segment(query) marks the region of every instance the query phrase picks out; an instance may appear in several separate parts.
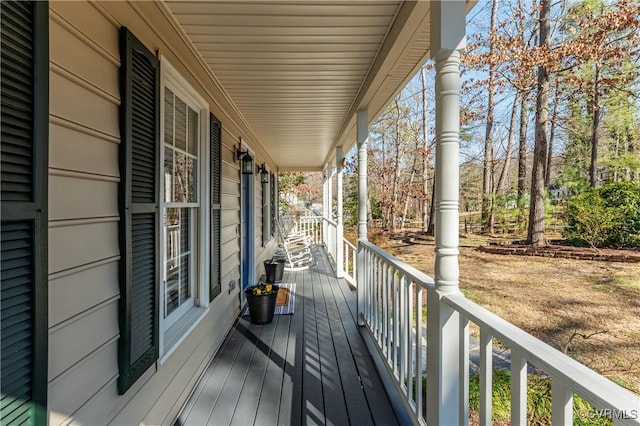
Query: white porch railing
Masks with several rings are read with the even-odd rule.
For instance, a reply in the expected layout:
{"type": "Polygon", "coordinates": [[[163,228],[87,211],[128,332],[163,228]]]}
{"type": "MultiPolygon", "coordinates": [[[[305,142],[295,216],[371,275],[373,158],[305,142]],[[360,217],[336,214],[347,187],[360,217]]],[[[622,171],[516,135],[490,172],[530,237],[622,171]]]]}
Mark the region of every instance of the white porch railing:
{"type": "Polygon", "coordinates": [[[402,395],[415,420],[425,424],[426,409],[424,396],[426,391],[422,378],[425,371],[426,359],[426,307],[427,289],[434,288],[434,281],[425,274],[399,260],[373,244],[361,241],[358,246],[363,252],[364,265],[358,265],[365,278],[363,283],[358,282],[358,291],[364,291],[364,306],[362,310],[367,328],[376,343],[380,355],[384,358],[389,372],[394,378],[397,389],[402,395]]]}
{"type": "Polygon", "coordinates": [[[315,244],[323,244],[322,231],[322,216],[302,216],[297,219],[297,227],[298,231],[303,233],[310,237],[315,244]]]}
{"type": "MultiPolygon", "coordinates": [[[[316,244],[324,244],[332,259],[337,259],[337,223],[329,219],[318,216],[291,216],[287,215],[282,218],[283,225],[286,232],[296,231],[302,233],[311,239],[316,244]],[[326,223],[326,229],[322,226],[326,223]]],[[[343,261],[344,279],[353,286],[357,285],[356,275],[357,269],[357,247],[347,240],[343,238],[342,242],[343,246],[343,261]]]]}
{"type": "MultiPolygon", "coordinates": [[[[491,425],[493,357],[492,343],[495,338],[510,349],[511,369],[511,425],[527,425],[527,368],[529,363],[550,378],[552,393],[552,425],[572,425],[574,417],[573,396],[577,394],[594,407],[588,412],[576,414],[586,419],[611,418],[614,425],[640,425],[640,398],[581,364],[471,301],[460,294],[442,296],[441,301],[461,315],[459,334],[461,362],[456,375],[460,384],[459,407],[462,424],[469,424],[469,323],[473,322],[479,327],[480,359],[480,425],[491,425]]],[[[361,241],[358,246],[363,252],[364,265],[357,265],[363,272],[364,282],[358,283],[358,291],[364,291],[364,305],[360,311],[364,317],[366,328],[393,379],[416,423],[427,424],[426,399],[431,392],[425,385],[427,332],[426,315],[427,297],[437,298],[433,280],[421,272],[397,259],[371,243],[361,241]]]]}
{"type": "Polygon", "coordinates": [[[320,216],[291,216],[287,215],[282,217],[283,226],[286,233],[293,231],[301,233],[305,235],[309,238],[316,244],[323,244],[323,231],[322,226],[323,218],[320,216]]]}
{"type": "Polygon", "coordinates": [[[357,286],[356,273],[357,275],[357,247],[347,240],[343,238],[343,270],[344,274],[343,278],[350,284],[353,286],[357,286]]]}
{"type": "Polygon", "coordinates": [[[326,234],[324,244],[326,248],[329,255],[334,262],[337,258],[337,248],[336,244],[337,238],[337,223],[327,218],[323,218],[324,222],[326,226],[326,234]]]}

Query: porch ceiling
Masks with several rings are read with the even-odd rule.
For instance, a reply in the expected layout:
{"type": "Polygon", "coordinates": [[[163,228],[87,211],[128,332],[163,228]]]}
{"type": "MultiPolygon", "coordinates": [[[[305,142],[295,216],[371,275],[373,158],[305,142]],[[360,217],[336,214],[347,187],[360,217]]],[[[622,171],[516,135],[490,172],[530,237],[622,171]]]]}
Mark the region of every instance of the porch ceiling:
{"type": "Polygon", "coordinates": [[[355,142],[355,111],[367,107],[372,122],[426,59],[429,49],[429,1],[414,2],[382,0],[364,1],[312,1],[298,0],[264,1],[252,0],[247,1],[166,1],[167,6],[246,120],[257,139],[247,141],[253,146],[260,145],[280,171],[295,170],[321,170],[324,164],[333,158],[336,146],[342,145],[346,153],[355,142]]]}

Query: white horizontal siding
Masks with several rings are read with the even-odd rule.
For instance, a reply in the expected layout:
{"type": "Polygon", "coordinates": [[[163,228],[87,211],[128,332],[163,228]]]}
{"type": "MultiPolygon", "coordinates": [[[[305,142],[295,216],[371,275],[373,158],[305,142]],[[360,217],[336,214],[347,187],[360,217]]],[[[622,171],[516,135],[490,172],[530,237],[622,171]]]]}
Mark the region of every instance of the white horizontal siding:
{"type": "MultiPolygon", "coordinates": [[[[117,41],[118,32],[112,25],[96,19],[95,9],[86,3],[52,2],[50,16],[50,84],[49,228],[49,355],[48,360],[50,424],[64,424],[74,420],[74,413],[90,401],[96,393],[117,378],[118,300],[119,296],[118,275],[118,193],[119,93],[117,41]]],[[[93,421],[103,424],[106,418],[93,416],[93,421]]]]}
{"type": "Polygon", "coordinates": [[[71,368],[75,363],[86,357],[106,342],[118,337],[118,309],[117,298],[112,298],[94,308],[83,313],[64,323],[59,324],[55,329],[50,332],[50,337],[48,370],[49,378],[53,380],[61,374],[71,368]]]}
{"type": "Polygon", "coordinates": [[[229,282],[239,280],[239,171],[234,156],[239,137],[252,133],[249,128],[236,125],[244,122],[228,99],[211,80],[209,73],[167,21],[158,4],[67,2],[50,2],[50,69],[49,244],[49,424],[151,424],[170,423],[186,400],[197,379],[223,340],[238,312],[238,286],[229,294],[229,282]],[[223,124],[222,279],[222,293],[212,302],[206,315],[167,360],[146,372],[125,395],[118,395],[118,310],[119,290],[118,267],[119,255],[118,228],[119,142],[119,28],[125,25],[152,50],[159,49],[209,103],[211,111],[223,124]]]}
{"type": "MultiPolygon", "coordinates": [[[[118,369],[117,364],[117,340],[113,339],[95,351],[68,370],[53,381],[49,383],[48,392],[48,401],[50,412],[50,424],[60,424],[66,421],[87,401],[107,383],[117,376],[118,369]]],[[[103,419],[96,419],[95,424],[104,424],[103,419]]]]}
{"type": "Polygon", "coordinates": [[[58,120],[60,121],[50,123],[50,152],[49,163],[51,168],[89,173],[117,178],[119,174],[118,155],[118,146],[119,138],[110,138],[106,135],[93,132],[86,128],[74,126],[68,121],[58,120]]]}
{"type": "Polygon", "coordinates": [[[118,275],[118,265],[119,257],[116,256],[50,276],[49,285],[49,302],[51,307],[49,311],[49,324],[52,328],[64,321],[74,317],[108,300],[119,296],[118,275]]]}
{"type": "Polygon", "coordinates": [[[49,191],[50,195],[49,206],[49,220],[56,220],[97,218],[118,216],[118,180],[100,175],[93,175],[85,173],[66,174],[51,168],[49,179],[49,191]]]}
{"type": "MultiPolygon", "coordinates": [[[[119,255],[118,236],[118,225],[117,218],[112,219],[100,219],[84,221],[51,222],[49,232],[49,272],[54,273],[114,257],[119,255]]],[[[53,305],[50,309],[57,309],[53,305]]]]}

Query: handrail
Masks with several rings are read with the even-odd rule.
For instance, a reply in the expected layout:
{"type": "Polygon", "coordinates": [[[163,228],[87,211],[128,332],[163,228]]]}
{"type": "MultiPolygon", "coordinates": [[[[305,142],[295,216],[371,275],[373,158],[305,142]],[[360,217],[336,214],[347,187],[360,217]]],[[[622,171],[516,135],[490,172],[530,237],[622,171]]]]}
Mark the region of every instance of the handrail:
{"type": "Polygon", "coordinates": [[[328,224],[333,226],[337,227],[337,222],[334,221],[328,218],[323,217],[322,220],[326,221],[328,224]]]}
{"type": "Polygon", "coordinates": [[[348,240],[343,238],[345,245],[354,250],[357,250],[357,247],[348,240]]]}
{"type": "MultiPolygon", "coordinates": [[[[462,294],[438,294],[432,278],[367,241],[359,241],[357,249],[359,253],[358,292],[362,292],[359,301],[358,313],[362,316],[368,335],[391,379],[394,387],[403,400],[403,405],[412,417],[412,422],[427,425],[425,405],[427,391],[423,387],[426,362],[427,325],[424,317],[427,302],[445,304],[460,315],[458,355],[461,361],[456,373],[450,371],[449,377],[458,377],[461,390],[460,403],[460,424],[468,424],[469,321],[475,323],[480,328],[480,424],[487,424],[491,421],[492,342],[495,337],[511,349],[512,367],[512,424],[526,424],[527,400],[527,365],[530,363],[550,377],[552,392],[552,424],[571,424],[573,417],[573,394],[578,395],[601,411],[589,414],[612,418],[615,425],[640,425],[640,398],[632,393],[468,299],[462,294]]],[[[435,349],[442,352],[442,346],[435,349]]]]}
{"type": "Polygon", "coordinates": [[[359,241],[358,243],[365,247],[389,263],[400,269],[404,270],[416,283],[418,283],[425,288],[434,288],[435,284],[433,279],[424,273],[412,266],[405,263],[372,243],[368,241],[359,241]]]}
{"type": "Polygon", "coordinates": [[[497,339],[513,350],[517,349],[526,361],[533,363],[537,369],[541,370],[555,380],[559,380],[569,389],[600,409],[606,409],[614,413],[633,415],[637,419],[620,419],[628,422],[620,424],[640,424],[640,399],[631,392],[604,377],[563,353],[552,347],[498,316],[468,299],[462,294],[455,295],[443,295],[442,301],[497,339]]]}

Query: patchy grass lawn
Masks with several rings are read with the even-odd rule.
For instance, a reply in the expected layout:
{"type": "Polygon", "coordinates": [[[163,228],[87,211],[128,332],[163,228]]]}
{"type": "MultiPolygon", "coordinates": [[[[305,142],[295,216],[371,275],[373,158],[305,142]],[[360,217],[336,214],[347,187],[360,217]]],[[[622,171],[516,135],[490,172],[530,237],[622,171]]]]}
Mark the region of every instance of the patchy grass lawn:
{"type": "MultiPolygon", "coordinates": [[[[460,288],[467,297],[607,377],[640,394],[640,264],[539,257],[490,254],[475,250],[478,245],[488,242],[487,238],[473,237],[460,239],[460,288]]],[[[434,243],[432,239],[408,241],[380,235],[369,238],[376,244],[406,262],[433,277],[434,243]]]]}

